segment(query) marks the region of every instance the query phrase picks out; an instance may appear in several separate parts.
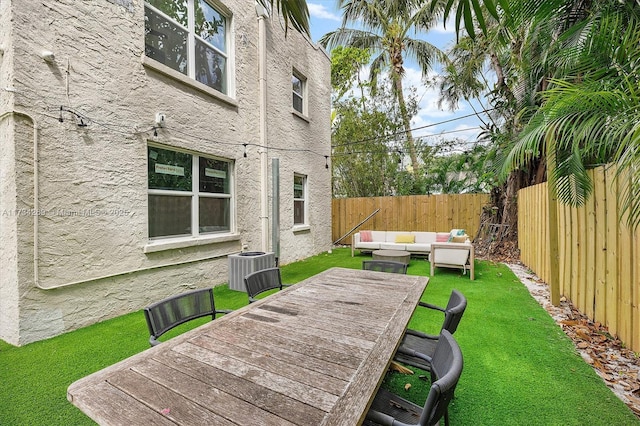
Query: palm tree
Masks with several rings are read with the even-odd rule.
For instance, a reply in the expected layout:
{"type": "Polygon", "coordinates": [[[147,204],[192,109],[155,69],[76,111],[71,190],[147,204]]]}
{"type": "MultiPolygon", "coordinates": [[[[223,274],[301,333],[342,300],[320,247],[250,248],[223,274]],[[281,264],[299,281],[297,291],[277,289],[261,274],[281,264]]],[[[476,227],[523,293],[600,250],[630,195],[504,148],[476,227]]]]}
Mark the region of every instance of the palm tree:
{"type": "Polygon", "coordinates": [[[415,58],[425,76],[435,61],[446,62],[446,56],[437,48],[426,41],[408,37],[411,32],[426,32],[436,24],[441,15],[442,7],[438,6],[433,8],[425,2],[414,0],[338,0],[338,4],[343,10],[342,28],[324,35],[319,41],[324,47],[348,46],[370,50],[374,58],[371,63],[370,78],[374,89],[382,71],[387,68],[393,85],[393,93],[399,106],[406,134],[407,144],[414,174],[420,169],[415,145],[411,132],[410,117],[404,96],[402,79],[405,73],[404,60],[407,56],[415,58]],[[348,24],[353,24],[361,29],[347,28],[348,24]]]}

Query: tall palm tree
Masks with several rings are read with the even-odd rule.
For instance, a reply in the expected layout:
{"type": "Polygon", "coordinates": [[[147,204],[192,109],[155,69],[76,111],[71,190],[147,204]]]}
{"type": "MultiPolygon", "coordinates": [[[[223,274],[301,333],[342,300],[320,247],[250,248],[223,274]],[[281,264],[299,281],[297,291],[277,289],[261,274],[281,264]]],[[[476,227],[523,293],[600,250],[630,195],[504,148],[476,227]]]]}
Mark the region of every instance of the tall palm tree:
{"type": "Polygon", "coordinates": [[[374,88],[383,70],[388,69],[393,86],[393,92],[399,106],[406,134],[407,144],[414,173],[420,169],[415,145],[411,132],[410,117],[404,96],[402,79],[405,73],[404,61],[407,56],[415,59],[425,75],[432,67],[435,61],[446,62],[446,56],[437,48],[426,41],[409,37],[410,33],[426,32],[437,24],[444,6],[431,7],[428,3],[417,0],[338,0],[338,4],[343,11],[343,22],[340,29],[326,34],[319,40],[324,47],[347,46],[370,50],[373,57],[370,70],[370,79],[374,88]],[[347,28],[351,24],[358,28],[347,28]]]}

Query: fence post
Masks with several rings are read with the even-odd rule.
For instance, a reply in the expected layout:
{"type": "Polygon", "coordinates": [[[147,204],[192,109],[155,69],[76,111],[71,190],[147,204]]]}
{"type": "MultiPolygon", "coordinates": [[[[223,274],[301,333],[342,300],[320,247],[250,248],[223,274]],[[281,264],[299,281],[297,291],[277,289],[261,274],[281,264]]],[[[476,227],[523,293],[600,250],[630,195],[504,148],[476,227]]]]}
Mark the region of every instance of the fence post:
{"type": "Polygon", "coordinates": [[[549,287],[550,289],[551,303],[555,306],[559,306],[560,302],[559,262],[558,224],[557,201],[557,195],[555,181],[553,174],[555,171],[556,160],[555,155],[555,144],[552,143],[552,137],[547,137],[546,143],[547,155],[547,171],[548,183],[547,187],[548,199],[548,212],[549,252],[550,267],[549,271],[550,277],[549,287]]]}

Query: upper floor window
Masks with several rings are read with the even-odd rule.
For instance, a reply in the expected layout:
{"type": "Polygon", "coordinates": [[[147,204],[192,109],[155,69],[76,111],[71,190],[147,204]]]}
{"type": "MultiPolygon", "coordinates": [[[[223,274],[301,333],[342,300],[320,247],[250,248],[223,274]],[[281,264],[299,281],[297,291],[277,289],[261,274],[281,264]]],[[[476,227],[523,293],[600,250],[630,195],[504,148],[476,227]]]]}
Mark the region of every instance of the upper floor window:
{"type": "Polygon", "coordinates": [[[294,174],[294,225],[302,225],[306,224],[307,212],[306,214],[307,208],[306,196],[307,192],[307,177],[304,175],[294,174]]]}
{"type": "Polygon", "coordinates": [[[207,0],[148,0],[145,4],[145,55],[222,93],[227,94],[228,86],[228,18],[207,0]]]}
{"type": "Polygon", "coordinates": [[[149,238],[176,236],[189,236],[196,237],[204,234],[230,232],[232,225],[232,187],[233,163],[227,160],[207,157],[148,145],[148,208],[149,238]]]}
{"type": "Polygon", "coordinates": [[[306,114],[305,101],[306,82],[305,78],[295,71],[292,75],[292,105],[294,110],[302,114],[306,114]]]}

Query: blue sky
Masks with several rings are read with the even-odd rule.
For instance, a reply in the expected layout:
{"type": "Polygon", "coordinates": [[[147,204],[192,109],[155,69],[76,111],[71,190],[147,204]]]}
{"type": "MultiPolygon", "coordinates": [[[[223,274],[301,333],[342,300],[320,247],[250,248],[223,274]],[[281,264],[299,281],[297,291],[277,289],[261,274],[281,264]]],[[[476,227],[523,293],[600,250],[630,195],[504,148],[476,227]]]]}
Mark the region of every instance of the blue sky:
{"type": "MultiPolygon", "coordinates": [[[[461,103],[456,111],[445,110],[438,108],[437,104],[439,97],[437,91],[431,88],[427,88],[422,82],[422,74],[416,64],[406,59],[405,63],[406,75],[404,81],[405,88],[412,86],[417,87],[417,94],[420,101],[420,110],[412,122],[412,128],[429,127],[413,131],[414,137],[429,135],[438,135],[443,132],[451,132],[441,137],[448,139],[457,138],[465,141],[472,142],[476,140],[479,129],[480,121],[474,117],[452,121],[436,125],[435,124],[474,113],[473,109],[466,103],[461,103]]],[[[321,36],[340,27],[342,22],[340,10],[336,8],[337,0],[308,0],[307,3],[311,17],[310,26],[313,41],[317,42],[321,36]]],[[[444,50],[455,42],[455,33],[452,25],[440,25],[424,36],[426,40],[444,50]]],[[[429,137],[428,140],[438,141],[440,137],[429,137]]],[[[477,110],[483,109],[475,104],[477,110]]]]}

